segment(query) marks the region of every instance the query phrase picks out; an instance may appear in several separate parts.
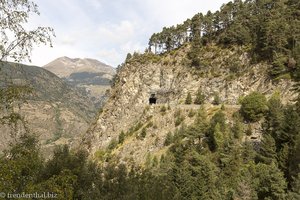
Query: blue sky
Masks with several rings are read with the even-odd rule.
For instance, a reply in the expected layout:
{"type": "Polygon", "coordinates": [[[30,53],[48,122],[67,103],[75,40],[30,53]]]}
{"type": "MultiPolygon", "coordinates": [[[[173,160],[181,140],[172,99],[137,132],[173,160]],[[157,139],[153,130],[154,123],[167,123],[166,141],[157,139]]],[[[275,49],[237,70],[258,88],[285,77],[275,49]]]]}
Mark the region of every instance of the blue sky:
{"type": "Polygon", "coordinates": [[[143,52],[147,46],[148,40],[152,33],[161,31],[164,26],[169,26],[181,23],[188,18],[199,12],[205,13],[209,10],[214,11],[220,8],[223,3],[229,2],[229,0],[215,0],[211,1],[205,0],[35,0],[39,7],[40,16],[33,16],[29,21],[29,27],[46,26],[50,26],[54,28],[57,37],[53,39],[54,48],[46,47],[35,47],[32,53],[32,64],[42,66],[59,57],[66,56],[73,58],[94,58],[115,67],[124,61],[127,53],[137,51],[143,52]]]}

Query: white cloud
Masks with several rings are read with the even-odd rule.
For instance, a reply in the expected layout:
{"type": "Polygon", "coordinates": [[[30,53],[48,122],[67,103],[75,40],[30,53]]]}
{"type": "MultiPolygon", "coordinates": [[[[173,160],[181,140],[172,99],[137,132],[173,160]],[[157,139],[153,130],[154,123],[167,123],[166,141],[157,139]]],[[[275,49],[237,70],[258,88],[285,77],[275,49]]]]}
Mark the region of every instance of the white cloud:
{"type": "Polygon", "coordinates": [[[101,2],[99,1],[101,0],[85,0],[85,3],[89,4],[89,5],[95,9],[99,9],[104,7],[103,6],[101,2]]]}
{"type": "Polygon", "coordinates": [[[125,42],[131,39],[133,39],[135,32],[134,25],[130,22],[126,20],[125,20],[123,21],[122,21],[118,24],[105,24],[100,26],[96,34],[99,34],[99,38],[100,36],[102,40],[113,43],[118,44],[125,42]]]}
{"type": "Polygon", "coordinates": [[[76,43],[76,39],[69,36],[64,36],[60,41],[61,44],[63,45],[74,46],[76,43]]]}
{"type": "Polygon", "coordinates": [[[135,43],[131,41],[129,41],[121,45],[120,49],[121,49],[124,54],[131,53],[135,51],[142,52],[144,51],[146,47],[143,45],[139,43],[135,43]]]}
{"type": "Polygon", "coordinates": [[[32,56],[33,64],[39,65],[43,65],[60,56],[79,57],[91,57],[115,66],[123,62],[128,52],[139,51],[143,51],[147,47],[148,39],[152,33],[161,31],[164,26],[176,25],[191,17],[198,12],[207,12],[210,8],[213,12],[229,0],[216,0],[212,1],[200,0],[142,0],[75,0],[36,0],[41,12],[41,16],[33,18],[33,25],[38,26],[52,26],[55,30],[57,37],[54,41],[54,48],[40,47],[35,49],[32,56]]]}
{"type": "Polygon", "coordinates": [[[97,59],[97,57],[100,58],[104,58],[102,59],[101,60],[101,61],[107,64],[110,64],[108,63],[112,61],[110,60],[120,60],[124,59],[120,53],[115,49],[111,49],[109,50],[99,50],[95,55],[97,59]]]}

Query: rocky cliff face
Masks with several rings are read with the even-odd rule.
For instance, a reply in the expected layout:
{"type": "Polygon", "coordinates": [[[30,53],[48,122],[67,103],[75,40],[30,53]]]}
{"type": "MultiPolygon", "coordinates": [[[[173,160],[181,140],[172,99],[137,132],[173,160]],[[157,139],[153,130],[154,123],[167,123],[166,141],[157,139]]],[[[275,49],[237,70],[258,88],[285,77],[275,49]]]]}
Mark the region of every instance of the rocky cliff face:
{"type": "Polygon", "coordinates": [[[158,56],[149,54],[140,55],[130,60],[119,70],[117,82],[111,92],[110,97],[96,123],[91,126],[84,140],[90,149],[92,154],[107,147],[113,139],[117,140],[121,130],[127,134],[127,138],[122,145],[117,146],[114,153],[122,159],[133,159],[139,163],[144,160],[148,152],[157,153],[163,151],[163,142],[167,132],[176,130],[176,123],[174,120],[180,115],[185,123],[188,124],[194,119],[187,117],[189,111],[200,107],[198,106],[187,107],[182,105],[189,91],[194,99],[196,94],[199,89],[205,94],[207,112],[210,112],[210,104],[216,94],[220,97],[222,103],[237,110],[235,106],[238,102],[239,98],[253,91],[258,91],[264,94],[268,97],[276,91],[280,92],[284,103],[291,102],[295,96],[290,90],[293,84],[291,80],[282,80],[273,82],[268,78],[267,71],[268,65],[264,63],[256,64],[251,64],[245,51],[241,48],[225,49],[221,49],[215,46],[202,48],[201,59],[201,66],[197,69],[189,66],[189,62],[185,57],[188,47],[163,55],[158,56]],[[155,93],[158,105],[149,105],[149,99],[155,93]],[[141,140],[138,136],[142,131],[143,127],[147,132],[145,138],[141,140]],[[169,107],[162,116],[162,106],[169,107]]]}

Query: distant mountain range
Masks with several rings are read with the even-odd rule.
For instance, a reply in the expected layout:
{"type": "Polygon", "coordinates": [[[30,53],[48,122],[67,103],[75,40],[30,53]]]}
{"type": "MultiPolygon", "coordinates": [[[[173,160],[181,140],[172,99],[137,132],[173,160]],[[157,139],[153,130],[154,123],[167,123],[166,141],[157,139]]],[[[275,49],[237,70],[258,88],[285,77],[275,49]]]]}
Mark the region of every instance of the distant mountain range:
{"type": "MultiPolygon", "coordinates": [[[[27,103],[20,105],[20,111],[19,111],[28,123],[28,127],[32,133],[34,133],[38,135],[42,145],[42,149],[48,154],[55,145],[65,143],[70,144],[76,142],[80,135],[85,133],[89,124],[94,117],[97,110],[94,103],[91,100],[89,96],[83,95],[81,90],[73,86],[68,84],[54,74],[40,67],[23,65],[14,63],[1,63],[0,64],[0,88],[5,88],[9,85],[25,85],[33,89],[33,95],[27,99],[27,103]]],[[[0,151],[6,148],[9,143],[15,139],[12,137],[10,127],[0,123],[0,151]]],[[[0,111],[0,117],[4,114],[0,111]]]]}
{"type": "Polygon", "coordinates": [[[85,59],[75,58],[74,59],[67,57],[60,57],[42,67],[54,73],[61,78],[66,78],[72,75],[73,74],[84,72],[97,73],[101,73],[113,76],[115,74],[115,70],[114,68],[99,61],[94,59],[86,58],[85,59]]]}
{"type": "MultiPolygon", "coordinates": [[[[31,66],[21,64],[5,62],[0,62],[0,88],[5,88],[9,85],[24,85],[33,89],[33,95],[26,99],[27,102],[20,105],[20,110],[16,107],[28,123],[28,127],[31,132],[37,134],[41,143],[42,150],[47,158],[51,154],[52,150],[56,145],[65,144],[72,145],[78,143],[83,134],[85,133],[99,108],[105,100],[105,94],[110,88],[111,81],[115,73],[114,68],[94,59],[81,59],[77,58],[73,59],[66,57],[61,57],[51,62],[43,67],[31,66]]],[[[16,139],[17,135],[13,136],[11,127],[4,124],[0,124],[0,152],[7,148],[8,144],[16,139]]],[[[0,117],[5,114],[0,112],[0,117]]]]}
{"type": "Polygon", "coordinates": [[[88,58],[82,59],[78,58],[60,57],[42,67],[55,74],[61,78],[65,80],[70,84],[78,87],[84,90],[87,94],[87,95],[91,96],[95,104],[100,104],[103,102],[103,98],[106,92],[110,87],[111,81],[116,72],[114,68],[101,62],[97,60],[88,58]]]}

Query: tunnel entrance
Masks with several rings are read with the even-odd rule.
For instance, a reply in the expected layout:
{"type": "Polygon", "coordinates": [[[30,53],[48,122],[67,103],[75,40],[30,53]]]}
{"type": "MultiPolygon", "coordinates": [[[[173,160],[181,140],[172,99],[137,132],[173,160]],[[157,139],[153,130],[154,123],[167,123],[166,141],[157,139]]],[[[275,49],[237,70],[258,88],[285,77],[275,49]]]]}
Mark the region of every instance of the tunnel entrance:
{"type": "Polygon", "coordinates": [[[150,105],[155,104],[156,104],[157,99],[155,95],[156,94],[151,94],[150,98],[149,99],[149,103],[150,105]]]}

